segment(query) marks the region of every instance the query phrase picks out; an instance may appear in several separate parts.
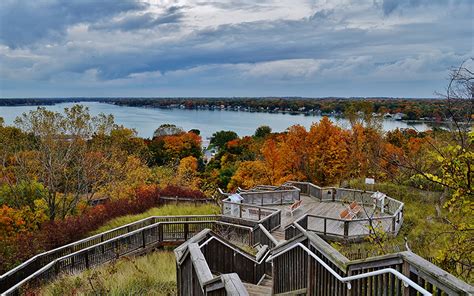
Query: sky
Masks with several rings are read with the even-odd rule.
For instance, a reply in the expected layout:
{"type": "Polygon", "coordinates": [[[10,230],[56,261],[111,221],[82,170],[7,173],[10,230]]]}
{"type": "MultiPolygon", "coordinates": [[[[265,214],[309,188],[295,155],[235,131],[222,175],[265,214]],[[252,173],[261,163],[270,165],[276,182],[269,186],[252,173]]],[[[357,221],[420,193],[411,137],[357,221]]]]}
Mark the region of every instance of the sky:
{"type": "Polygon", "coordinates": [[[391,97],[435,97],[435,92],[445,89],[450,69],[473,57],[474,37],[473,0],[327,0],[323,1],[273,0],[186,1],[156,0],[141,1],[129,0],[0,0],[0,97],[221,97],[245,96],[364,97],[378,96],[391,97]]]}

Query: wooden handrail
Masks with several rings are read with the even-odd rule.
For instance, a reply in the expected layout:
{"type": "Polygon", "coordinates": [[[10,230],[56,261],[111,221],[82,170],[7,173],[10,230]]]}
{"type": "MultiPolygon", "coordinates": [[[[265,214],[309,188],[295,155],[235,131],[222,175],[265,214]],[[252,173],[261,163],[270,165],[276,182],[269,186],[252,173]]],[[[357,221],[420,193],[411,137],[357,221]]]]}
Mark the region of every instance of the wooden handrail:
{"type": "Polygon", "coordinates": [[[274,238],[271,234],[262,224],[258,224],[259,229],[260,228],[267,238],[269,238],[271,241],[275,246],[278,245],[279,242],[274,238]]]}
{"type": "Polygon", "coordinates": [[[265,210],[274,212],[278,211],[277,209],[268,207],[260,206],[252,204],[248,204],[242,203],[234,202],[223,200],[222,203],[229,204],[239,205],[240,206],[250,208],[264,209],[265,210]]]}

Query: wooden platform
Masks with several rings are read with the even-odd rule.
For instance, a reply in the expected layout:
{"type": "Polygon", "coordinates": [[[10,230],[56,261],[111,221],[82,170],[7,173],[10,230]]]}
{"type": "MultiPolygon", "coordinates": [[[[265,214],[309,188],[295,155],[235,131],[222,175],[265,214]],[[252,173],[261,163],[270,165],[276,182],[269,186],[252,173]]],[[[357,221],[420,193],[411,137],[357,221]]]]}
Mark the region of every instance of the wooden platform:
{"type": "MultiPolygon", "coordinates": [[[[339,202],[322,202],[314,198],[301,194],[302,204],[298,210],[294,211],[293,215],[291,215],[288,205],[284,206],[275,206],[273,207],[282,210],[281,217],[281,231],[285,227],[306,214],[311,215],[320,216],[337,220],[326,219],[326,226],[324,224],[325,219],[309,216],[307,229],[317,232],[324,232],[325,228],[326,227],[326,233],[333,235],[344,235],[344,222],[340,217],[340,213],[346,209],[347,209],[347,205],[339,202]]],[[[348,229],[350,236],[363,236],[369,233],[369,221],[362,221],[360,222],[351,222],[348,229]]],[[[369,207],[364,207],[364,208],[355,219],[359,219],[366,218],[373,215],[373,208],[369,207]]],[[[391,219],[387,219],[385,220],[381,220],[381,225],[386,231],[390,231],[391,223],[391,219]]],[[[376,214],[376,217],[390,217],[389,215],[383,214],[376,214]]]]}

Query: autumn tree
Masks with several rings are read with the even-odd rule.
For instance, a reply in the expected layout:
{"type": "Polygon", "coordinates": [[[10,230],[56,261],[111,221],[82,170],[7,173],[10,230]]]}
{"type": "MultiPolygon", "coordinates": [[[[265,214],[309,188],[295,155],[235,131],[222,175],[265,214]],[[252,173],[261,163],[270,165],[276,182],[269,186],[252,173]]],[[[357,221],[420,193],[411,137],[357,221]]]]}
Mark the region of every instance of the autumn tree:
{"type": "Polygon", "coordinates": [[[255,161],[245,161],[239,164],[238,169],[232,177],[227,188],[229,190],[234,190],[238,187],[247,188],[251,188],[257,185],[268,184],[269,178],[266,165],[264,161],[259,160],[255,161]]]}
{"type": "Polygon", "coordinates": [[[309,180],[322,185],[334,184],[342,180],[343,176],[347,175],[348,166],[347,166],[349,154],[348,132],[333,124],[326,116],[321,121],[312,125],[308,134],[309,160],[309,180]]]}
{"type": "Polygon", "coordinates": [[[202,159],[201,137],[193,132],[188,132],[186,133],[179,133],[179,134],[163,136],[154,138],[149,144],[150,162],[151,165],[178,165],[180,160],[191,155],[197,159],[202,159]]]}
{"type": "Polygon", "coordinates": [[[177,170],[176,177],[176,184],[194,189],[199,189],[200,181],[198,174],[198,161],[194,156],[189,156],[180,160],[177,170]]]}
{"type": "Polygon", "coordinates": [[[15,123],[22,131],[33,136],[35,140],[30,148],[31,154],[17,153],[17,169],[15,173],[18,179],[29,180],[34,174],[47,190],[45,199],[48,209],[48,216],[52,220],[58,217],[64,217],[68,214],[73,212],[82,197],[90,192],[90,181],[86,176],[84,162],[87,158],[88,150],[87,141],[92,138],[94,134],[108,133],[116,127],[112,116],[101,114],[97,116],[91,116],[87,107],[76,105],[71,108],[65,108],[63,113],[49,111],[43,107],[39,107],[35,110],[24,114],[16,119],[15,123]]]}
{"type": "Polygon", "coordinates": [[[307,130],[302,125],[295,125],[288,128],[285,134],[281,135],[280,153],[284,156],[284,160],[282,163],[289,179],[296,180],[308,180],[310,176],[310,156],[309,143],[308,145],[309,138],[307,130]]]}

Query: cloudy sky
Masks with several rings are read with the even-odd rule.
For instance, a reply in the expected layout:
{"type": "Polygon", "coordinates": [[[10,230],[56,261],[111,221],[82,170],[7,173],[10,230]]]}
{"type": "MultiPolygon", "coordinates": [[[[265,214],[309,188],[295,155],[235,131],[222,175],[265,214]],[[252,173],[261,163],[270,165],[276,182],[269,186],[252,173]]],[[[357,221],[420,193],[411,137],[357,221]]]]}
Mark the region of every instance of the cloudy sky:
{"type": "Polygon", "coordinates": [[[383,96],[430,97],[445,87],[448,69],[473,56],[473,0],[328,0],[324,1],[274,0],[183,1],[159,0],[138,1],[130,0],[0,0],[0,97],[147,96],[304,96],[313,97],[336,96],[383,96]]]}

